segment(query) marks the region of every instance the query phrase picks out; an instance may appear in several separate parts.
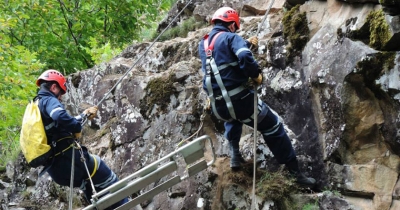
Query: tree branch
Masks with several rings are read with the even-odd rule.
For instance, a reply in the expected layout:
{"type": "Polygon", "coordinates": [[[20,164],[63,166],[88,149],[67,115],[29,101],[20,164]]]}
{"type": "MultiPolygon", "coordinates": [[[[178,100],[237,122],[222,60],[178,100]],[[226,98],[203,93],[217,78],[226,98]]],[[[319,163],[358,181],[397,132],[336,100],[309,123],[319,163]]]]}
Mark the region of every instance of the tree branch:
{"type": "Polygon", "coordinates": [[[87,67],[90,67],[90,63],[86,58],[81,51],[79,47],[79,42],[77,38],[75,36],[72,30],[72,25],[74,24],[70,21],[68,19],[65,12],[64,8],[65,6],[62,0],[58,0],[59,4],[60,2],[60,6],[65,22],[67,23],[68,31],[70,32],[71,36],[73,39],[78,51],[81,55],[85,62],[87,67]]]}
{"type": "Polygon", "coordinates": [[[49,27],[51,32],[61,40],[62,39],[60,35],[55,32],[52,27],[48,22],[49,21],[46,21],[42,14],[39,12],[36,13],[41,17],[45,24],[49,27]]]}

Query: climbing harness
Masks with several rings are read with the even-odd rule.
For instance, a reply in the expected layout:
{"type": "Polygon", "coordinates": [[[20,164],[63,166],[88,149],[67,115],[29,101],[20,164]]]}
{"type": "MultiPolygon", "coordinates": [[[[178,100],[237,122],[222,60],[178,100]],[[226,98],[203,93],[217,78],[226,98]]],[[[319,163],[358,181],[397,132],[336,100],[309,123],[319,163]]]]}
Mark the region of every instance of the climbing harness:
{"type": "Polygon", "coordinates": [[[217,118],[227,121],[227,119],[223,119],[218,113],[216,110],[215,102],[215,98],[213,90],[211,83],[211,72],[215,73],[214,74],[215,79],[220,87],[222,95],[226,102],[227,107],[231,117],[235,118],[235,114],[234,112],[232,103],[225,87],[220,76],[218,67],[217,67],[214,59],[212,56],[215,42],[217,39],[223,32],[218,32],[214,37],[209,46],[208,43],[209,35],[207,34],[204,38],[204,49],[207,57],[206,60],[206,82],[205,80],[207,91],[208,89],[208,96],[210,100],[212,109],[217,118]]]}
{"type": "MultiPolygon", "coordinates": [[[[256,152],[257,146],[256,148],[257,140],[257,133],[258,119],[255,113],[257,113],[258,109],[258,104],[257,85],[254,85],[254,114],[253,112],[254,118],[253,134],[254,138],[253,149],[253,177],[252,196],[252,202],[251,209],[255,209],[256,207],[256,198],[255,194],[256,188],[255,189],[256,175],[256,152]]],[[[262,20],[257,30],[256,35],[258,35],[264,23],[271,8],[274,3],[275,0],[272,0],[272,1],[262,20]]]]}
{"type": "MultiPolygon", "coordinates": [[[[146,50],[133,64],[120,78],[114,85],[103,97],[97,104],[96,106],[99,106],[111,93],[122,81],[128,74],[137,64],[148,52],[165,32],[174,22],[189,5],[192,1],[193,0],[189,0],[186,4],[164,29],[156,38],[152,43],[146,50]]],[[[71,173],[70,188],[70,193],[69,210],[72,210],[72,192],[74,175],[73,170],[74,172],[74,147],[72,147],[73,156],[71,173]]],[[[80,150],[80,153],[86,169],[88,173],[89,179],[91,183],[94,194],[96,194],[92,179],[87,166],[86,161],[83,157],[83,153],[82,149],[76,140],[73,142],[77,145],[77,149],[80,150]]],[[[88,115],[86,115],[83,120],[82,123],[82,127],[87,121],[87,119],[88,115]]]]}
{"type": "Polygon", "coordinates": [[[226,121],[230,121],[233,119],[237,119],[234,110],[231,98],[232,97],[242,92],[246,88],[242,86],[237,87],[231,90],[227,90],[223,83],[220,75],[220,71],[230,66],[238,66],[238,61],[218,66],[217,67],[215,60],[212,55],[213,55],[213,51],[215,42],[220,35],[225,32],[220,32],[215,34],[210,44],[209,43],[209,34],[205,35],[203,39],[204,39],[204,47],[207,58],[206,59],[206,75],[205,82],[208,93],[208,97],[210,100],[212,110],[216,117],[222,120],[226,121]],[[231,117],[231,119],[225,119],[221,117],[218,113],[216,109],[216,105],[215,104],[216,100],[221,100],[224,99],[228,110],[231,117]],[[216,95],[212,87],[211,79],[213,75],[220,89],[222,96],[216,95]]]}
{"type": "MultiPolygon", "coordinates": [[[[220,65],[222,66],[217,66],[214,59],[212,55],[213,50],[215,41],[216,41],[220,34],[225,32],[218,32],[214,37],[209,46],[208,41],[209,36],[208,34],[204,36],[204,47],[207,57],[206,66],[207,64],[206,71],[206,85],[208,92],[208,97],[210,101],[211,108],[216,117],[222,120],[231,121],[231,119],[228,120],[221,117],[216,110],[215,100],[220,100],[223,98],[225,101],[232,119],[236,119],[236,117],[230,97],[234,96],[242,92],[246,88],[242,86],[237,87],[231,90],[227,90],[222,81],[219,71],[224,69],[230,66],[234,66],[238,65],[238,62],[233,62],[228,64],[220,65]],[[213,74],[220,88],[222,96],[214,96],[214,92],[212,88],[211,81],[211,74],[213,74]]],[[[185,142],[197,135],[202,128],[204,121],[205,117],[207,113],[206,109],[204,107],[203,112],[200,118],[201,122],[198,130],[193,134],[189,137],[183,140],[178,143],[177,148],[178,148],[185,142]]]]}

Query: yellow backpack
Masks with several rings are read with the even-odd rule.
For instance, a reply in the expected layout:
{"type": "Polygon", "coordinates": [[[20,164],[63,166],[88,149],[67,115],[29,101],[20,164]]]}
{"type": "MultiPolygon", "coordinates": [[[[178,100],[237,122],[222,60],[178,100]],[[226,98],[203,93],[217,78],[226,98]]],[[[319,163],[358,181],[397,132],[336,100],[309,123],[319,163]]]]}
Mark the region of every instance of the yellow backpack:
{"type": "Polygon", "coordinates": [[[39,100],[35,100],[30,102],[27,106],[24,114],[20,136],[20,144],[22,152],[25,158],[30,166],[35,168],[44,164],[51,155],[51,146],[47,142],[47,138],[41,116],[39,106],[39,100]]]}

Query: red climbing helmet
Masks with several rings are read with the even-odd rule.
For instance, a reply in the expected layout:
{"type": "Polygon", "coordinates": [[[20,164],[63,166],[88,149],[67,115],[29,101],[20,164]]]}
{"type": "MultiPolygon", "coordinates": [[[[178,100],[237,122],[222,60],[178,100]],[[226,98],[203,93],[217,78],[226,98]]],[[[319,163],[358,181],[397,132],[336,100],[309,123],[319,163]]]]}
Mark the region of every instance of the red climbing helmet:
{"type": "Polygon", "coordinates": [[[240,25],[239,16],[237,12],[233,9],[229,7],[222,7],[215,12],[211,20],[211,22],[213,25],[215,20],[220,20],[226,22],[235,22],[237,29],[240,29],[240,25]]]}
{"type": "Polygon", "coordinates": [[[43,80],[44,81],[52,81],[56,82],[63,91],[62,95],[63,94],[65,94],[67,90],[66,84],[66,80],[64,76],[59,72],[55,70],[51,69],[49,70],[47,70],[40,75],[36,82],[36,85],[39,87],[43,80]]]}

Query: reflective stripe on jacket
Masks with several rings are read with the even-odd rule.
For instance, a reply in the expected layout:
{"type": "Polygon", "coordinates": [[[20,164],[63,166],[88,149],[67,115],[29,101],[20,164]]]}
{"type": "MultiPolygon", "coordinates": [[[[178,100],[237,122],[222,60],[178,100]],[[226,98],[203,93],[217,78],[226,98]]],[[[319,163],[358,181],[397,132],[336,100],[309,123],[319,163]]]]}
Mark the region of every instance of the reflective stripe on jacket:
{"type": "Polygon", "coordinates": [[[42,118],[45,128],[45,130],[48,140],[52,141],[56,138],[58,139],[66,136],[70,136],[71,134],[81,132],[82,127],[80,122],[74,117],[68,114],[64,107],[55,96],[54,94],[49,91],[45,90],[40,90],[37,97],[40,97],[39,110],[40,108],[42,118]]]}
{"type": "MultiPolygon", "coordinates": [[[[220,72],[221,77],[224,84],[227,89],[231,87],[237,87],[247,82],[249,77],[255,78],[259,75],[258,64],[253,57],[253,55],[249,48],[250,44],[236,33],[232,33],[226,28],[222,26],[215,26],[209,34],[210,40],[219,32],[223,31],[228,33],[222,33],[216,41],[214,47],[214,51],[213,56],[220,72]]],[[[206,53],[205,55],[203,40],[201,40],[199,44],[199,52],[202,63],[202,70],[205,74],[206,66],[206,53]]],[[[218,85],[214,79],[212,79],[212,86],[214,90],[219,90],[218,85]]],[[[203,79],[203,87],[207,92],[205,81],[203,79]]]]}

